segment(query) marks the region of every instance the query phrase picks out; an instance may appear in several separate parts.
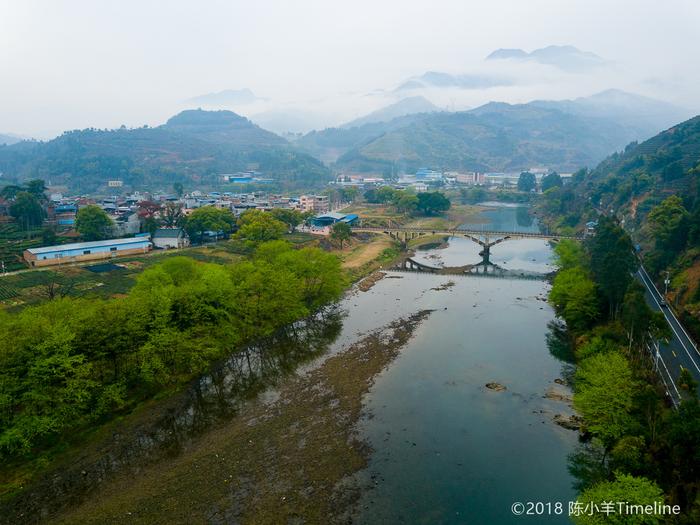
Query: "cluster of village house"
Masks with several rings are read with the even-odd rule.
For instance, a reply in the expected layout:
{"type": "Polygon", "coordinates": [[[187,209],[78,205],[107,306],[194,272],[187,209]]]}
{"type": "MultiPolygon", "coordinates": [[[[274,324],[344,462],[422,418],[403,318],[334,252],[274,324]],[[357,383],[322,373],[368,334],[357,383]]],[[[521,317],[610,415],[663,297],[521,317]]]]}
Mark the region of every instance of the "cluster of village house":
{"type": "MultiPolygon", "coordinates": [[[[123,196],[106,197],[98,201],[84,197],[68,198],[59,193],[51,194],[47,211],[47,221],[59,228],[69,229],[73,227],[78,210],[85,205],[97,204],[113,219],[113,239],[89,242],[82,242],[28,249],[23,256],[28,265],[35,267],[145,253],[153,248],[160,249],[181,248],[190,244],[186,234],[181,228],[158,228],[152,235],[140,233],[142,225],[139,214],[140,204],[147,201],[163,205],[169,202],[179,205],[185,215],[202,206],[211,206],[229,210],[237,216],[248,209],[271,210],[275,208],[291,208],[314,213],[315,217],[307,229],[312,233],[328,233],[330,226],[338,221],[352,223],[357,220],[356,216],[331,211],[332,203],[327,195],[302,195],[297,198],[263,192],[245,193],[194,191],[182,197],[161,193],[134,193],[123,196]]],[[[421,168],[411,175],[404,175],[389,184],[382,178],[359,175],[342,175],[330,184],[340,187],[352,186],[365,189],[390,184],[399,189],[410,188],[417,192],[427,191],[431,188],[456,185],[503,186],[516,186],[520,173],[443,172],[425,168],[421,168]]],[[[254,172],[222,176],[225,182],[238,183],[267,182],[254,172]]],[[[547,173],[547,169],[533,168],[528,171],[539,177],[547,173]]],[[[109,187],[116,189],[121,187],[120,181],[110,181],[109,187]]]]}
{"type": "Polygon", "coordinates": [[[183,228],[158,228],[152,233],[140,233],[142,225],[139,213],[144,203],[154,203],[161,206],[171,203],[178,205],[186,216],[202,206],[212,206],[230,211],[236,216],[249,209],[270,210],[277,208],[287,208],[313,213],[315,216],[307,230],[313,233],[327,233],[329,226],[336,222],[354,222],[358,216],[329,211],[332,206],[327,195],[302,195],[296,198],[259,192],[242,194],[195,191],[181,198],[165,194],[134,193],[121,197],[108,197],[98,200],[81,197],[67,198],[60,194],[51,194],[47,208],[47,221],[59,228],[71,229],[75,223],[77,213],[80,208],[89,205],[97,205],[109,215],[113,222],[112,235],[116,238],[98,241],[80,242],[26,249],[24,253],[24,260],[30,267],[36,267],[112,258],[145,253],[153,249],[165,249],[182,248],[189,245],[189,240],[183,228]]]}
{"type": "MultiPolygon", "coordinates": [[[[400,189],[410,188],[418,193],[428,191],[437,186],[462,186],[507,187],[517,187],[521,172],[496,173],[464,172],[447,171],[443,172],[426,168],[420,168],[413,174],[404,174],[397,178],[391,185],[400,189]]],[[[334,183],[341,186],[348,186],[365,187],[369,185],[382,185],[387,184],[383,178],[369,177],[362,175],[339,175],[334,183]]],[[[539,180],[543,176],[550,173],[550,169],[534,167],[527,170],[539,180]]],[[[559,174],[565,182],[572,174],[559,174]]]]}

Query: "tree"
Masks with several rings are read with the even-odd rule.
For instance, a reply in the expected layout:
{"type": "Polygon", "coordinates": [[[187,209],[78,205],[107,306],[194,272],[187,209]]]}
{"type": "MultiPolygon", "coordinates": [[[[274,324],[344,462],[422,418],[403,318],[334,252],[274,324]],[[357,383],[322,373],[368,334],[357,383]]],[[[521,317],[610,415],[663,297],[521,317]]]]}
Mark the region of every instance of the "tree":
{"type": "Polygon", "coordinates": [[[518,190],[525,192],[530,192],[536,188],[536,179],[535,175],[529,172],[522,172],[519,177],[518,184],[518,190]]]}
{"type": "Polygon", "coordinates": [[[439,192],[425,192],[418,194],[418,209],[426,215],[431,215],[447,211],[451,205],[450,200],[443,194],[439,192]]]}
{"type": "Polygon", "coordinates": [[[216,235],[225,235],[233,231],[235,223],[235,218],[232,213],[228,210],[216,208],[212,206],[206,206],[195,209],[186,219],[185,224],[185,229],[192,240],[196,242],[202,242],[205,232],[215,232],[216,235]]]}
{"type": "Polygon", "coordinates": [[[386,203],[391,202],[394,198],[397,190],[396,190],[389,186],[382,186],[376,190],[376,201],[379,203],[386,203]]]}
{"type": "Polygon", "coordinates": [[[563,187],[563,182],[560,175],[556,172],[551,172],[543,177],[541,181],[541,188],[542,192],[546,192],[548,190],[552,188],[559,187],[563,187]]]}
{"type": "Polygon", "coordinates": [[[10,184],[3,187],[0,191],[0,197],[5,198],[3,199],[11,200],[15,198],[19,192],[24,191],[21,186],[17,185],[10,184]]]}
{"type": "Polygon", "coordinates": [[[182,205],[174,202],[167,202],[160,212],[161,218],[163,225],[170,228],[182,226],[185,220],[182,205]]]}
{"type": "Polygon", "coordinates": [[[616,351],[594,354],[580,362],[575,375],[576,381],[575,385],[574,406],[581,414],[585,420],[587,429],[594,435],[609,449],[614,445],[616,441],[628,432],[635,423],[631,414],[634,404],[634,396],[638,387],[632,377],[632,371],[626,358],[616,351]]]}
{"type": "Polygon", "coordinates": [[[579,267],[586,268],[588,265],[588,257],[582,245],[577,241],[569,239],[563,239],[554,246],[554,260],[555,264],[560,270],[564,270],[579,267]]]}
{"type": "Polygon", "coordinates": [[[598,525],[609,524],[632,525],[654,525],[664,522],[663,516],[650,513],[632,513],[620,512],[617,506],[617,502],[625,502],[629,505],[640,505],[644,506],[656,504],[661,505],[665,502],[663,492],[655,482],[643,477],[637,477],[619,472],[617,472],[614,481],[603,481],[585,490],[577,499],[581,512],[574,512],[570,517],[576,525],[598,525]],[[609,513],[601,512],[601,505],[605,502],[611,502],[615,505],[614,512],[609,513]],[[590,509],[592,504],[598,506],[598,512],[583,511],[587,505],[590,509]]]}
{"type": "Polygon", "coordinates": [[[28,182],[26,186],[28,192],[35,196],[40,202],[45,202],[47,199],[45,193],[47,189],[44,180],[40,179],[33,179],[28,182]]]}
{"type": "Polygon", "coordinates": [[[101,240],[107,238],[111,233],[113,222],[104,210],[95,205],[89,205],[79,209],[77,214],[75,223],[76,229],[81,235],[84,240],[89,241],[101,240]]]}
{"type": "Polygon", "coordinates": [[[44,217],[44,210],[36,196],[26,191],[22,191],[17,193],[14,201],[10,207],[10,214],[26,231],[42,224],[44,217]]]}
{"type": "Polygon", "coordinates": [[[343,242],[350,239],[352,232],[351,226],[344,222],[337,222],[332,226],[330,235],[333,240],[338,241],[341,249],[343,248],[343,242]]]}
{"type": "Polygon", "coordinates": [[[398,211],[406,215],[411,215],[417,210],[419,201],[418,197],[414,194],[407,192],[402,192],[395,200],[395,206],[398,211]]]}
{"type": "Polygon", "coordinates": [[[628,334],[630,349],[635,342],[637,347],[643,347],[649,334],[655,339],[670,338],[671,331],[662,313],[653,311],[648,305],[646,301],[644,288],[638,282],[632,282],[628,288],[621,307],[620,319],[628,334]]]}
{"type": "Polygon", "coordinates": [[[184,193],[184,188],[182,183],[178,182],[177,182],[173,184],[173,190],[178,198],[182,197],[184,193]]]}
{"type": "Polygon", "coordinates": [[[283,222],[275,218],[272,214],[259,210],[254,209],[245,211],[238,220],[239,231],[237,232],[238,237],[257,242],[262,242],[280,239],[288,230],[287,225],[283,222]]]}
{"type": "Polygon", "coordinates": [[[632,273],[638,267],[629,235],[609,217],[600,217],[595,234],[590,240],[587,247],[590,258],[590,265],[593,276],[603,297],[607,300],[609,313],[611,318],[616,318],[628,286],[632,279],[632,273]]]}
{"type": "Polygon", "coordinates": [[[358,195],[359,191],[357,187],[351,186],[346,187],[341,187],[339,191],[343,200],[349,202],[354,202],[358,195]]]}
{"type": "Polygon", "coordinates": [[[676,195],[672,195],[653,208],[649,213],[648,220],[652,228],[657,250],[670,252],[671,258],[685,247],[687,240],[690,215],[683,205],[681,198],[676,195]]]}
{"type": "Polygon", "coordinates": [[[278,220],[284,223],[288,226],[290,232],[294,232],[298,226],[302,223],[304,219],[303,214],[299,210],[287,208],[276,208],[271,211],[272,216],[278,220]]]}
{"type": "Polygon", "coordinates": [[[57,240],[56,230],[52,227],[48,226],[42,229],[42,243],[47,246],[56,244],[57,240]]]}
{"type": "Polygon", "coordinates": [[[559,271],[554,279],[550,295],[550,300],[553,304],[556,312],[566,321],[568,327],[575,332],[580,332],[588,328],[599,315],[597,292],[595,283],[591,280],[583,269],[576,267],[559,271]]]}

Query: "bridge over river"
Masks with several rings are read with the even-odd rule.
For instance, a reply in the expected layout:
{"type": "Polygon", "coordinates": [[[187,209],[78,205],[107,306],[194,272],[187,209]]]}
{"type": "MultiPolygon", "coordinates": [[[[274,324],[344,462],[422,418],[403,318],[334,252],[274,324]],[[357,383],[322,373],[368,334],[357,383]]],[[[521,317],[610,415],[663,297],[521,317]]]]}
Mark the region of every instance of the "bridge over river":
{"type": "Polygon", "coordinates": [[[455,229],[418,228],[404,227],[372,227],[356,226],[351,229],[356,233],[383,233],[402,242],[406,248],[408,241],[427,235],[462,236],[482,246],[483,250],[480,254],[484,259],[485,264],[490,264],[490,251],[491,247],[507,240],[522,239],[542,239],[557,242],[563,239],[583,239],[582,235],[573,236],[536,232],[508,231],[484,230],[455,228],[455,229]]]}

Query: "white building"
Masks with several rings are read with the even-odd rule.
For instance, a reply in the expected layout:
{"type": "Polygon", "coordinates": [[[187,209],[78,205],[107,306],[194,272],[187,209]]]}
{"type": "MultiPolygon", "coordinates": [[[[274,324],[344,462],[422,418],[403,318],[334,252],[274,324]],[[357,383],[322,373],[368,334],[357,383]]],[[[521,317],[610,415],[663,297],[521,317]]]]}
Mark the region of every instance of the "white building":
{"type": "Polygon", "coordinates": [[[189,246],[190,242],[186,234],[182,228],[159,228],[154,232],[152,239],[153,246],[156,248],[165,249],[177,249],[189,246]]]}

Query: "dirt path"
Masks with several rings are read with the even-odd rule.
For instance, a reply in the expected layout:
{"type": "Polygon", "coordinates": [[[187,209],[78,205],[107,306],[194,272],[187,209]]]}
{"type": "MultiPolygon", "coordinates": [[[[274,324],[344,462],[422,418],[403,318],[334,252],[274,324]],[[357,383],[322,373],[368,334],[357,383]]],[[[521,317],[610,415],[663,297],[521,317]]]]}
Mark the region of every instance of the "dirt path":
{"type": "Polygon", "coordinates": [[[156,524],[239,523],[243,524],[328,523],[348,509],[357,495],[356,490],[338,489],[338,482],[367,465],[368,445],[357,440],[354,429],[362,411],[362,397],[370,388],[376,375],[390,363],[412,336],[413,331],[431,311],[421,311],[371,333],[341,353],[327,359],[321,366],[302,376],[289,378],[279,387],[277,400],[267,403],[259,400],[249,403],[232,421],[210,432],[179,456],[106,484],[80,506],[61,518],[59,523],[102,524],[133,523],[156,524]]]}
{"type": "Polygon", "coordinates": [[[342,266],[346,269],[358,268],[374,260],[386,249],[392,247],[392,241],[387,235],[380,235],[375,237],[368,243],[353,246],[347,254],[341,253],[343,260],[342,266]]]}

